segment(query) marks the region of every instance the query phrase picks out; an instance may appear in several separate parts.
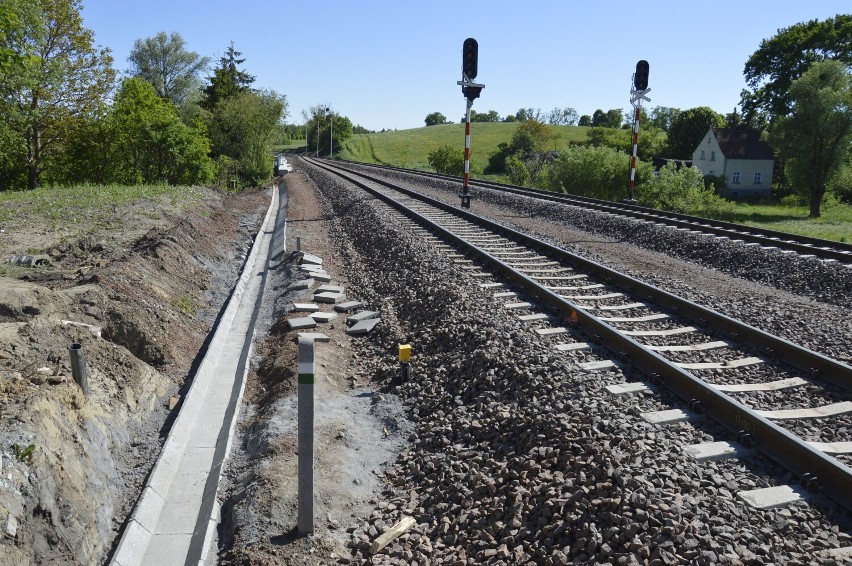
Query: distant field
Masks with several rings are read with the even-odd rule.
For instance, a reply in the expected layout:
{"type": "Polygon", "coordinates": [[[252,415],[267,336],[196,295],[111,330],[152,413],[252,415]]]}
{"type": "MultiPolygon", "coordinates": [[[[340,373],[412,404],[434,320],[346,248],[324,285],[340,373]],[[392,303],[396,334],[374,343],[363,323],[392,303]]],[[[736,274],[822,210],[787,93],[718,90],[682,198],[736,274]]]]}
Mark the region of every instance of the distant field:
{"type": "Polygon", "coordinates": [[[842,204],[824,205],[821,209],[821,217],[817,219],[808,218],[809,209],[805,206],[775,205],[738,203],[733,214],[724,216],[719,219],[767,229],[848,243],[852,243],[852,206],[842,204]]]}
{"type": "MultiPolygon", "coordinates": [[[[465,125],[461,123],[440,125],[406,130],[390,131],[372,134],[358,134],[347,140],[339,154],[340,158],[359,162],[372,163],[424,170],[431,170],[428,161],[428,153],[443,145],[451,145],[463,150],[465,125]]],[[[498,144],[502,142],[508,143],[519,123],[471,123],[471,159],[473,172],[481,172],[487,163],[488,159],[497,149],[498,144]]],[[[585,141],[587,128],[572,126],[550,126],[554,134],[553,150],[567,146],[570,141],[585,141]]]]}

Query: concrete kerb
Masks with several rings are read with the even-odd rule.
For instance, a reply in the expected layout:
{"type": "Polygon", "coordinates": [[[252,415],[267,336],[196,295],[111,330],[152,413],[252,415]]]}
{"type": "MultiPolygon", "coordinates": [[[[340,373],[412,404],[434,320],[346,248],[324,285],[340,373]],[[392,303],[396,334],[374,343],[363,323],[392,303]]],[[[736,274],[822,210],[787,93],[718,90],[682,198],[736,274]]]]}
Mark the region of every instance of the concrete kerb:
{"type": "MultiPolygon", "coordinates": [[[[262,238],[256,236],[250,253],[245,263],[244,268],[196,374],[162,450],[130,518],[111,561],[115,566],[135,566],[140,564],[153,536],[153,532],[163,508],[165,495],[173,482],[177,463],[185,449],[192,423],[202,409],[202,402],[222,350],[221,346],[235,318],[239,303],[250,277],[255,276],[255,264],[262,238]]],[[[260,232],[268,229],[269,221],[278,201],[274,194],[261,227],[260,232]]]]}

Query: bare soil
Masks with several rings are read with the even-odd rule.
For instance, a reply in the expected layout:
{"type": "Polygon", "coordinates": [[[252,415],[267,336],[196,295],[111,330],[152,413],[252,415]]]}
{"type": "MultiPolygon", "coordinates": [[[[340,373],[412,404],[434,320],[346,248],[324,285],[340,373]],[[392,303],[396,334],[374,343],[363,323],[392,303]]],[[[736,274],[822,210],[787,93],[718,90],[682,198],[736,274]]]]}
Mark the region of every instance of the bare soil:
{"type": "Polygon", "coordinates": [[[253,190],[234,195],[210,189],[198,189],[201,197],[186,208],[167,200],[134,204],[116,212],[114,221],[103,227],[84,222],[70,222],[55,230],[55,222],[23,209],[0,229],[0,464],[0,564],[93,564],[106,562],[179,405],[169,410],[169,398],[180,397],[217,315],[226,299],[269,202],[269,190],[253,190]],[[81,343],[89,374],[90,395],[86,398],[71,377],[69,344],[81,343]],[[39,253],[50,257],[50,265],[35,269],[8,263],[13,254],[39,253]]]}

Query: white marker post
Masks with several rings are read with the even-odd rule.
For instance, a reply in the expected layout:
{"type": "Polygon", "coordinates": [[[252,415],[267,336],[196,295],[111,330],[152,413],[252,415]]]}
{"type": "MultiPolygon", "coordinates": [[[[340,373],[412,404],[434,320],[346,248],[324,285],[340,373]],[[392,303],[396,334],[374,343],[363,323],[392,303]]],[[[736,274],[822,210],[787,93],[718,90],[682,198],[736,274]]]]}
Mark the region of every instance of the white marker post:
{"type": "Polygon", "coordinates": [[[300,337],[298,341],[298,520],[298,534],[310,534],[314,532],[314,487],[313,483],[314,443],[314,340],[300,337]]]}

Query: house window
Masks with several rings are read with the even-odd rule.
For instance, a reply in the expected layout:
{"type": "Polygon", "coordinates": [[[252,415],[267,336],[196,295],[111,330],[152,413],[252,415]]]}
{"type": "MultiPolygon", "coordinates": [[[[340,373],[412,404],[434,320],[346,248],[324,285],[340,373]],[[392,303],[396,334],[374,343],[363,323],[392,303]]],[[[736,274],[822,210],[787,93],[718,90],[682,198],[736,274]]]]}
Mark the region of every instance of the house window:
{"type": "Polygon", "coordinates": [[[711,155],[710,159],[711,161],[715,161],[715,151],[711,151],[711,155]]]}
{"type": "Polygon", "coordinates": [[[704,160],[705,158],[705,151],[703,150],[701,150],[700,155],[700,160],[704,160]]]}
{"type": "Polygon", "coordinates": [[[754,177],[754,184],[761,184],[762,182],[762,172],[755,172],[754,177]]]}
{"type": "Polygon", "coordinates": [[[731,182],[734,184],[739,184],[740,182],[740,172],[737,171],[732,173],[732,177],[731,182]]]}

